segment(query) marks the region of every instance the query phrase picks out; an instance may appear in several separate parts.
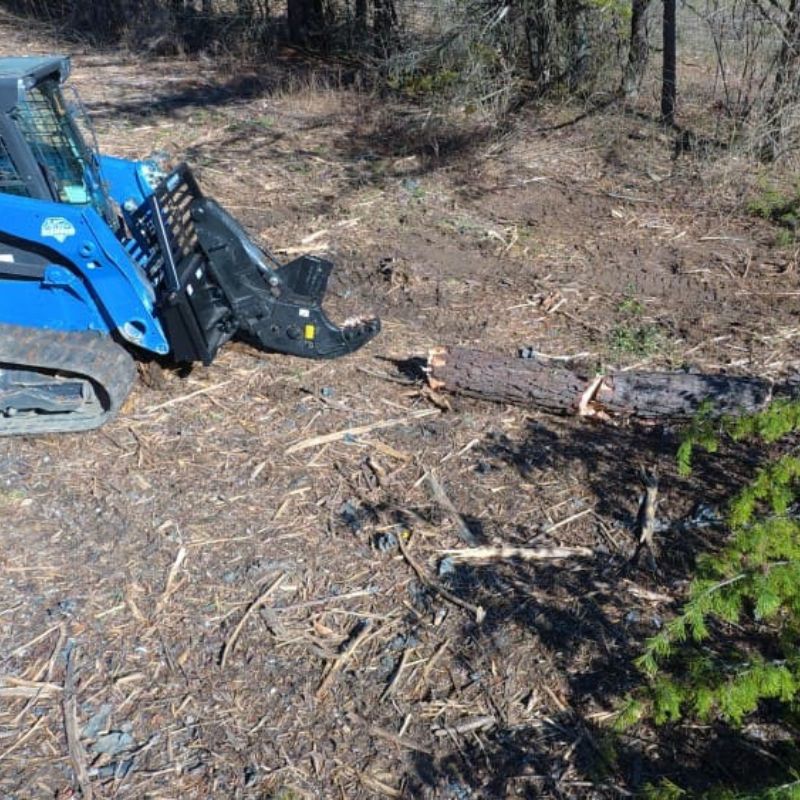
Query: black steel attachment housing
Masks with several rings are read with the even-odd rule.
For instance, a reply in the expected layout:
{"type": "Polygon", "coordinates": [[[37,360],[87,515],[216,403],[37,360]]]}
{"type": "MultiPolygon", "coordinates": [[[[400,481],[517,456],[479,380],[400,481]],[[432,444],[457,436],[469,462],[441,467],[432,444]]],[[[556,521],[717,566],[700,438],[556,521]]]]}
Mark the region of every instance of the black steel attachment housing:
{"type": "Polygon", "coordinates": [[[181,165],[160,184],[146,205],[128,218],[130,230],[146,252],[159,252],[162,256],[150,267],[150,276],[158,295],[158,309],[176,361],[210,363],[221,345],[234,335],[264,350],[317,359],[335,358],[357,350],[380,332],[379,319],[360,319],[340,327],[331,322],[321,307],[333,263],[306,255],[284,265],[255,245],[237,221],[214,200],[204,196],[187,165],[181,165]]]}

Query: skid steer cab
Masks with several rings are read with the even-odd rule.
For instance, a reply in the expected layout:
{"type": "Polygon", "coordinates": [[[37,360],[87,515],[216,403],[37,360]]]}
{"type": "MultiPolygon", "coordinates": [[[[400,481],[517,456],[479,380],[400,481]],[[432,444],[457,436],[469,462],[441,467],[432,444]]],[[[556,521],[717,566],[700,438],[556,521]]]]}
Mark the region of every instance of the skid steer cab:
{"type": "Polygon", "coordinates": [[[64,57],[0,58],[0,435],[83,430],[99,426],[119,409],[136,377],[131,352],[145,351],[177,361],[211,363],[222,344],[235,336],[262,350],[308,358],[336,358],[357,350],[377,334],[381,325],[375,318],[357,318],[338,327],[321,308],[332,263],[306,255],[283,265],[252,241],[237,221],[214,200],[204,195],[186,164],[168,172],[157,160],[133,161],[99,154],[89,120],[77,96],[63,92],[71,63],[64,57]]]}

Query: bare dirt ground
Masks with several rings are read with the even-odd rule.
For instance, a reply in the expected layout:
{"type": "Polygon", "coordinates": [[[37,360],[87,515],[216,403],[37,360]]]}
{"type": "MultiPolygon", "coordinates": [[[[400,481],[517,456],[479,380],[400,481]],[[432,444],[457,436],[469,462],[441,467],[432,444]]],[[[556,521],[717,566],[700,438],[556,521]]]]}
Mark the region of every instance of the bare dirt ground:
{"type": "Polygon", "coordinates": [[[414,365],[435,344],[464,344],[509,354],[527,344],[548,355],[616,365],[715,370],[779,378],[796,370],[799,288],[793,252],[772,247],[772,231],[741,212],[743,196],[757,176],[730,156],[716,166],[674,155],[661,129],[639,117],[603,113],[563,127],[554,111],[529,112],[504,134],[435,125],[416,109],[394,107],[291,67],[225,70],[205,60],[143,60],[123,53],[88,51],[6,16],[0,19],[4,53],[74,52],[75,76],[108,153],[134,157],[161,148],[192,162],[202,183],[267,244],[286,255],[310,249],[335,254],[338,264],[331,305],[339,315],[373,309],[385,322],[381,338],[356,356],[332,363],[308,363],[231,345],[211,368],[147,370],[119,419],[95,434],[0,441],[0,797],[197,798],[465,798],[631,796],[662,774],[694,787],[730,778],[777,757],[756,731],[725,738],[711,727],[681,726],[657,734],[644,728],[616,742],[606,727],[616,702],[638,679],[629,661],[679,601],[695,553],[715,542],[714,511],[739,471],[734,454],[706,462],[686,481],[673,474],[674,429],[606,427],[455,398],[449,410],[424,390],[414,365]],[[425,476],[433,472],[479,542],[581,545],[594,557],[556,562],[453,565],[441,552],[462,545],[456,521],[434,499],[425,476]],[[628,567],[643,465],[662,473],[658,569],[628,567]],[[68,747],[64,718],[74,720],[77,746],[68,747]],[[316,444],[313,437],[338,432],[336,440],[316,444]]]}

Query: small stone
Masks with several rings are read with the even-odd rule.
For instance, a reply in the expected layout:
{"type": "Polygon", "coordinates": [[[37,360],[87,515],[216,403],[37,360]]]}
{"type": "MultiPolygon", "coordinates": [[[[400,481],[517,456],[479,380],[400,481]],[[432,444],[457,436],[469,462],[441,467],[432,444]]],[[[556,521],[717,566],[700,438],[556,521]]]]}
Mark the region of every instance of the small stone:
{"type": "Polygon", "coordinates": [[[382,656],[380,660],[380,666],[382,670],[386,673],[390,672],[394,669],[395,665],[395,658],[387,653],[386,655],[382,656]]]}
{"type": "Polygon", "coordinates": [[[88,721],[81,731],[83,737],[94,739],[103,731],[107,729],[110,716],[112,710],[112,706],[108,704],[104,704],[88,721]]]}
{"type": "Polygon", "coordinates": [[[359,510],[352,500],[348,500],[339,508],[339,514],[344,522],[349,526],[354,533],[356,533],[361,529],[362,525],[359,510]]]}
{"type": "Polygon", "coordinates": [[[58,602],[57,607],[60,613],[66,616],[70,616],[74,614],[77,609],[77,601],[72,598],[66,598],[58,602]]]}
{"type": "Polygon", "coordinates": [[[90,770],[89,774],[102,780],[113,779],[119,780],[125,777],[131,769],[134,762],[133,757],[122,761],[115,761],[94,770],[90,770]]]}
{"type": "Polygon", "coordinates": [[[445,790],[446,794],[443,796],[450,800],[471,800],[474,796],[472,790],[464,784],[452,779],[448,783],[445,790]]]}
{"type": "Polygon", "coordinates": [[[388,532],[377,535],[375,542],[375,546],[380,552],[387,553],[392,552],[398,548],[398,540],[394,533],[388,532]]]}
{"type": "Polygon", "coordinates": [[[245,767],[243,776],[244,778],[244,786],[247,787],[252,786],[256,781],[258,774],[258,769],[253,765],[245,767]]]}
{"type": "Polygon", "coordinates": [[[135,747],[135,741],[129,732],[118,731],[114,731],[99,737],[89,748],[90,752],[96,755],[103,754],[114,756],[131,749],[135,747]]]}
{"type": "Polygon", "coordinates": [[[438,571],[439,576],[442,577],[456,573],[455,572],[455,564],[452,558],[451,559],[449,556],[444,558],[439,562],[438,571]]]}

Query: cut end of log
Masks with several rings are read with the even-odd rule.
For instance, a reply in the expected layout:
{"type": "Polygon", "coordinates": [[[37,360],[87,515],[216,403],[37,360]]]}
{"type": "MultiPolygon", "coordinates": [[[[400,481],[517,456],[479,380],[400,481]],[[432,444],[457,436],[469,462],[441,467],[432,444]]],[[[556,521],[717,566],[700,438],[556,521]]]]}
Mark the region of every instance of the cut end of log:
{"type": "Polygon", "coordinates": [[[446,359],[449,349],[445,347],[437,347],[431,349],[428,354],[426,373],[429,386],[432,390],[437,391],[442,390],[446,388],[446,383],[442,380],[434,377],[434,372],[438,369],[442,369],[446,363],[446,359]]]}

